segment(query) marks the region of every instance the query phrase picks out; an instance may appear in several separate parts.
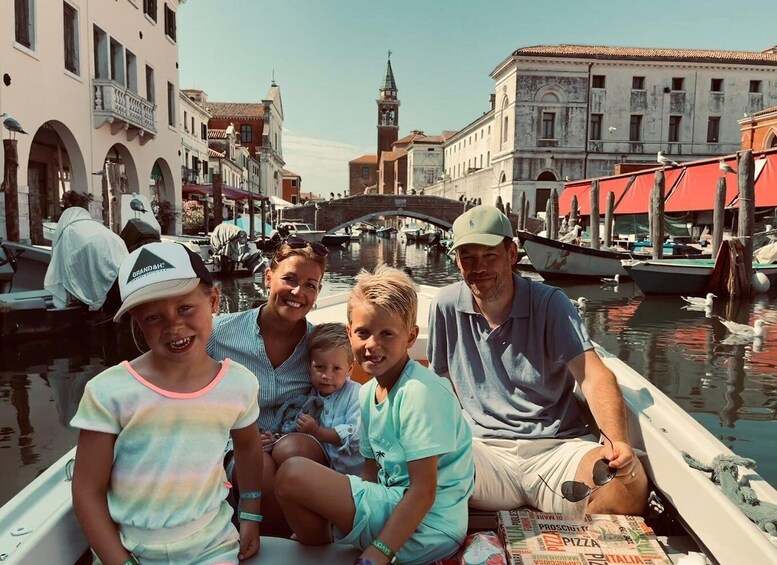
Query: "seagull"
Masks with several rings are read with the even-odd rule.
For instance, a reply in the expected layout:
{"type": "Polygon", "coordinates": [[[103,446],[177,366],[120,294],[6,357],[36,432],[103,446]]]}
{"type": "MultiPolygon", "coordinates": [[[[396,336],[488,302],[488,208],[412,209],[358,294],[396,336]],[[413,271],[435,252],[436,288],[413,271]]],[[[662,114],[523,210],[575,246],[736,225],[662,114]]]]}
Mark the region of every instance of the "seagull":
{"type": "Polygon", "coordinates": [[[618,129],[614,126],[610,126],[608,129],[609,133],[611,133],[611,134],[617,130],[618,129]]]}
{"type": "Polygon", "coordinates": [[[579,297],[578,299],[574,299],[570,298],[571,303],[577,308],[581,310],[585,310],[586,306],[586,305],[589,301],[587,298],[583,297],[579,297]]]}
{"type": "Polygon", "coordinates": [[[17,133],[28,134],[23,129],[20,123],[15,119],[7,114],[8,113],[3,112],[0,116],[0,118],[4,118],[3,120],[3,124],[6,129],[13,134],[13,133],[17,133]]]}
{"type": "Polygon", "coordinates": [[[618,286],[619,284],[619,274],[615,274],[613,278],[608,278],[606,277],[601,279],[601,283],[605,286],[618,286]]]}
{"type": "Polygon", "coordinates": [[[575,241],[579,236],[580,232],[583,228],[579,225],[575,225],[573,229],[568,232],[559,240],[560,242],[571,243],[575,241]]]}
{"type": "Polygon", "coordinates": [[[728,330],[732,334],[754,338],[763,338],[765,334],[765,328],[766,322],[761,319],[756,319],[753,326],[738,323],[718,317],[720,321],[728,330]]]}
{"type": "Polygon", "coordinates": [[[737,171],[727,164],[725,163],[724,159],[720,159],[719,162],[719,168],[722,172],[727,173],[732,173],[736,175],[737,171]]]}
{"type": "Polygon", "coordinates": [[[672,160],[664,156],[662,151],[658,151],[657,158],[657,162],[664,167],[669,166],[676,167],[681,165],[677,162],[672,160]]]}
{"type": "Polygon", "coordinates": [[[130,207],[133,211],[142,213],[146,213],[147,211],[144,207],[144,206],[141,200],[137,198],[133,198],[130,202],[130,207]]]}
{"type": "Polygon", "coordinates": [[[699,308],[704,308],[711,307],[713,303],[713,298],[717,298],[716,294],[711,293],[707,293],[705,298],[697,297],[691,297],[681,296],[682,299],[688,303],[688,305],[699,308]]]}

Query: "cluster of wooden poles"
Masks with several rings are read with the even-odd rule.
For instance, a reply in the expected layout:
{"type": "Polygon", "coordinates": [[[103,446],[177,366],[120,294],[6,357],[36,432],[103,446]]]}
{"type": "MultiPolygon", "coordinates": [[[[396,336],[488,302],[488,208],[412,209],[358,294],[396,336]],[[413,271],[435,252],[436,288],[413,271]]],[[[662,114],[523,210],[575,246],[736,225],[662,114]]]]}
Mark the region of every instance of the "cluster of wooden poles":
{"type": "MultiPolygon", "coordinates": [[[[752,273],[753,251],[753,238],[755,218],[754,175],[754,159],[751,151],[747,150],[737,153],[738,197],[739,208],[737,236],[725,247],[736,256],[728,262],[731,273],[728,279],[741,279],[741,276],[735,276],[734,271],[752,273]]],[[[664,227],[664,201],[666,197],[664,167],[655,172],[655,182],[651,192],[649,215],[649,228],[653,259],[663,259],[664,227]]],[[[591,218],[589,230],[591,248],[610,247],[612,243],[615,203],[615,196],[613,192],[608,192],[602,237],[600,239],[599,184],[598,179],[594,179],[591,184],[590,195],[591,218]]],[[[713,217],[712,242],[712,257],[717,259],[723,243],[726,185],[725,174],[722,170],[717,183],[713,217]]],[[[554,188],[546,206],[546,220],[547,238],[558,239],[559,234],[558,201],[558,193],[554,188]]],[[[568,225],[572,231],[579,221],[579,210],[577,197],[573,195],[568,225]]],[[[750,294],[749,277],[744,288],[730,288],[730,295],[750,294]]]]}

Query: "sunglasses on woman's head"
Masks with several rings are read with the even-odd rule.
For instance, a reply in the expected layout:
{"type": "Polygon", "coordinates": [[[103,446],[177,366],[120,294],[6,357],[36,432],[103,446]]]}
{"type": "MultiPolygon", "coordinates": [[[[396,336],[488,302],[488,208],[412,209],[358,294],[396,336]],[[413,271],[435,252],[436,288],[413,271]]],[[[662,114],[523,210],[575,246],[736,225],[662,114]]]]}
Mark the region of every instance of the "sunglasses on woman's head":
{"type": "Polygon", "coordinates": [[[318,242],[310,242],[298,237],[289,237],[283,242],[292,249],[302,249],[309,246],[316,255],[324,257],[328,255],[328,250],[326,246],[318,242]]]}
{"type": "MultiPolygon", "coordinates": [[[[578,502],[588,497],[594,492],[611,481],[616,475],[617,469],[610,467],[607,459],[603,458],[595,462],[593,469],[592,476],[595,487],[591,488],[585,482],[571,480],[562,483],[560,496],[571,502],[578,502]]],[[[554,494],[559,495],[556,491],[552,489],[542,476],[538,477],[554,494]]],[[[604,432],[600,430],[602,436],[610,442],[612,448],[614,448],[611,440],[604,432]]]]}

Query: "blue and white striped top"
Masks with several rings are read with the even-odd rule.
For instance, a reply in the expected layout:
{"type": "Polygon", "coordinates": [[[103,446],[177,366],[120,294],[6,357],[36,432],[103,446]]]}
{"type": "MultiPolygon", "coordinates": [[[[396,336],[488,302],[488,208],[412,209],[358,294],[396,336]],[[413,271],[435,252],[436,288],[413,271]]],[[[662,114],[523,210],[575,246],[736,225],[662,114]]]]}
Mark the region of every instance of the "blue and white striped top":
{"type": "Polygon", "coordinates": [[[269,429],[276,418],[276,413],[286,401],[295,396],[309,394],[312,388],[309,375],[308,337],[314,325],[308,322],[305,335],[296,346],[292,354],[278,368],[273,368],[267,356],[264,342],[258,323],[258,318],[261,307],[241,312],[214,316],[212,334],[207,345],[207,352],[213,359],[220,360],[229,358],[245,366],[256,375],[260,385],[259,398],[260,414],[257,422],[261,430],[269,429]]]}

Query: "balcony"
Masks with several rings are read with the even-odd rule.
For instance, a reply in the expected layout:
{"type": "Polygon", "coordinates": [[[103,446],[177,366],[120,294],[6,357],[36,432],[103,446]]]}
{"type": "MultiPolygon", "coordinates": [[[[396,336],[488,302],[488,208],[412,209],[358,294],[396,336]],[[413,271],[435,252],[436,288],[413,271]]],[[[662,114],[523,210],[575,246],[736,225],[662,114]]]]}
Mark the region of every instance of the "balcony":
{"type": "Polygon", "coordinates": [[[157,133],[156,124],[156,105],[118,83],[108,79],[94,79],[92,83],[94,88],[93,111],[95,119],[95,128],[98,129],[106,123],[110,123],[113,127],[114,134],[123,129],[128,130],[133,127],[132,138],[136,134],[142,137],[147,134],[152,138],[157,133]]]}
{"type": "Polygon", "coordinates": [[[199,171],[196,169],[191,169],[184,166],[181,167],[182,179],[183,183],[192,184],[199,184],[199,171]]]}

